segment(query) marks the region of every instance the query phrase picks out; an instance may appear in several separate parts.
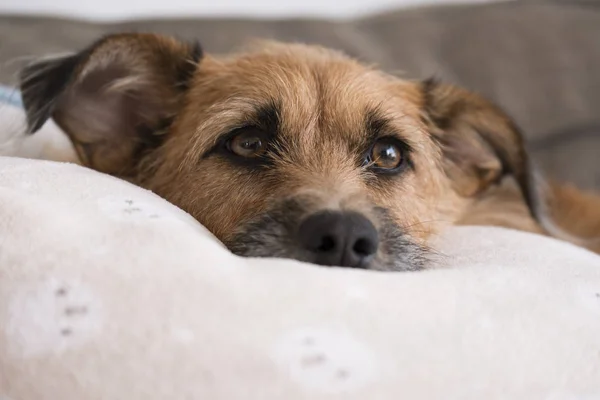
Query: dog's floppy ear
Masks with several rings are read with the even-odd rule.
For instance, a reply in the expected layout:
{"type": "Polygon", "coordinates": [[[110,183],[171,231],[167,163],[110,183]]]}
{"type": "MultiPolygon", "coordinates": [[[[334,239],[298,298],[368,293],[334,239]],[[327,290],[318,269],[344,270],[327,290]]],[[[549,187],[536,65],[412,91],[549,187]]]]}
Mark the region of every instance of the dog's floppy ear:
{"type": "Polygon", "coordinates": [[[537,214],[538,202],[532,169],[524,144],[523,137],[513,121],[498,107],[478,95],[454,86],[440,83],[435,80],[428,80],[422,83],[425,117],[431,128],[432,134],[442,148],[444,168],[459,194],[465,197],[474,197],[506,175],[512,175],[518,184],[533,216],[537,214]]]}
{"type": "Polygon", "coordinates": [[[161,135],[181,106],[186,89],[202,55],[201,47],[171,38],[152,34],[127,33],[110,35],[98,41],[88,48],[74,55],[38,61],[24,68],[20,76],[20,87],[27,116],[29,132],[34,133],[51,117],[70,138],[84,164],[103,172],[115,174],[127,174],[140,154],[160,142],[161,135]]]}

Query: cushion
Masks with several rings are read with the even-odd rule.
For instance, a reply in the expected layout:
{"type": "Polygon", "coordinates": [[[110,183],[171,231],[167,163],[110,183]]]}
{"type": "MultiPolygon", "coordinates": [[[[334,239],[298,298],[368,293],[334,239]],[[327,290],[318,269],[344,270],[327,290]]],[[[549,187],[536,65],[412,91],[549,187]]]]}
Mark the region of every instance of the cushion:
{"type": "Polygon", "coordinates": [[[441,255],[434,268],[417,273],[391,273],[322,267],[281,259],[244,259],[233,255],[191,216],[146,190],[73,164],[0,157],[0,399],[27,400],[52,399],[209,399],[213,400],[326,399],[590,399],[600,397],[600,256],[549,238],[497,228],[465,227],[451,229],[433,243],[441,255]]]}
{"type": "Polygon", "coordinates": [[[128,21],[105,24],[55,18],[39,18],[28,16],[0,16],[0,83],[15,84],[17,69],[30,59],[51,53],[70,51],[86,46],[103,34],[120,31],[150,31],[176,35],[182,38],[199,40],[208,52],[227,52],[241,45],[251,37],[262,37],[321,44],[340,49],[367,62],[378,64],[385,70],[413,79],[435,76],[478,92],[499,103],[522,127],[537,162],[554,178],[575,183],[581,187],[600,190],[600,166],[597,155],[600,150],[600,116],[597,106],[600,102],[600,45],[600,3],[593,0],[521,0],[486,4],[448,5],[403,9],[346,21],[334,21],[311,19],[262,20],[250,19],[216,19],[200,18],[128,21]]]}

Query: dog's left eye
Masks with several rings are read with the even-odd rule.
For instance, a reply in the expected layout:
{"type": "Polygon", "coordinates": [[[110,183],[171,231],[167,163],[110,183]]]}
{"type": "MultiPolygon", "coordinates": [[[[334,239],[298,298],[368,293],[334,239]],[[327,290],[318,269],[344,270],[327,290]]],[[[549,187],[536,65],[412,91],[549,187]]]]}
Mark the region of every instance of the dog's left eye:
{"type": "Polygon", "coordinates": [[[242,128],[229,139],[226,141],[226,146],[229,151],[236,155],[247,158],[254,158],[259,157],[265,153],[267,149],[267,143],[268,139],[266,133],[257,128],[251,127],[247,128],[242,128]]]}
{"type": "Polygon", "coordinates": [[[388,171],[395,170],[402,166],[404,162],[404,149],[396,140],[389,138],[382,138],[375,142],[366,158],[365,163],[375,170],[383,170],[388,171]]]}

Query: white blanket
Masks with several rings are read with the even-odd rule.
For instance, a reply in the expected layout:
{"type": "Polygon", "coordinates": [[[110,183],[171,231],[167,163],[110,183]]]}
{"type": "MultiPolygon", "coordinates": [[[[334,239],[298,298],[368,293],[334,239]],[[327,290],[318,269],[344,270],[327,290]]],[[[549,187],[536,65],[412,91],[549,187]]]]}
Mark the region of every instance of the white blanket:
{"type": "Polygon", "coordinates": [[[496,228],[454,228],[436,242],[443,256],[440,268],[416,273],[388,273],[319,267],[288,260],[239,258],[233,255],[189,215],[146,190],[72,164],[0,157],[0,400],[104,400],[203,399],[207,400],[386,399],[600,399],[600,256],[549,238],[496,228]]]}

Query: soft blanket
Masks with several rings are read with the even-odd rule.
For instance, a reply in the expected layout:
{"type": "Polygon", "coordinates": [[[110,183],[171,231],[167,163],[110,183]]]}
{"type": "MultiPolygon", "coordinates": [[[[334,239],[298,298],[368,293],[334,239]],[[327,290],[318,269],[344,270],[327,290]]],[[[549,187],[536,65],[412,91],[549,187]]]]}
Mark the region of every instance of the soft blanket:
{"type": "Polygon", "coordinates": [[[454,228],[435,241],[441,255],[438,268],[416,273],[388,273],[320,267],[288,260],[268,259],[244,259],[234,256],[189,215],[150,192],[114,178],[68,163],[0,157],[0,400],[98,400],[207,399],[211,400],[382,399],[600,399],[600,256],[549,238],[497,228],[471,227],[454,228]]]}

